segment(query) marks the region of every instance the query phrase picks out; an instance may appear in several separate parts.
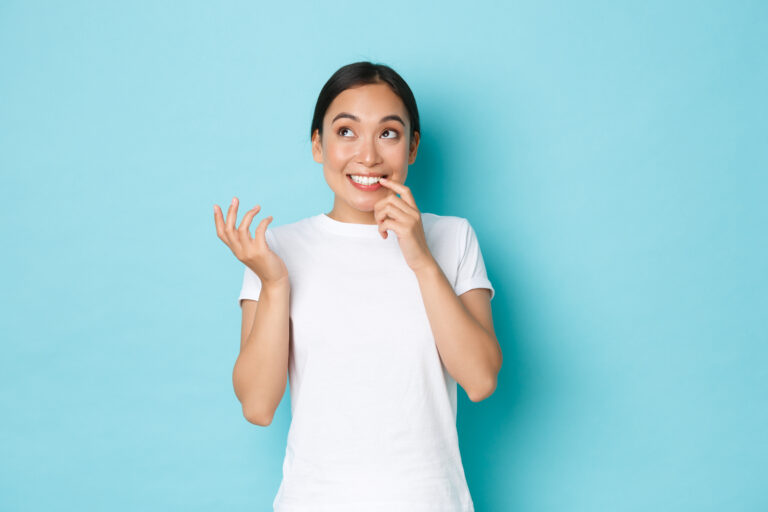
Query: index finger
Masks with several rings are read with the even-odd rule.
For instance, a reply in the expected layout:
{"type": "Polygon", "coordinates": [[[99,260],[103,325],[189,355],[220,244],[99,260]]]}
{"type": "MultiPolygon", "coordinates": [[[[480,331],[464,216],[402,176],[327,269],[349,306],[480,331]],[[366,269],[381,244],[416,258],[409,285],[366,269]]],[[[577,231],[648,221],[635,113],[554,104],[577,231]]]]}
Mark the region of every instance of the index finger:
{"type": "Polygon", "coordinates": [[[400,194],[400,196],[410,207],[417,208],[413,197],[411,193],[409,188],[403,184],[387,179],[381,178],[379,182],[383,185],[400,194]]]}
{"type": "Polygon", "coordinates": [[[257,206],[247,212],[246,213],[241,221],[238,231],[240,231],[245,234],[250,238],[250,225],[254,216],[260,211],[260,205],[255,205],[257,206]]]}

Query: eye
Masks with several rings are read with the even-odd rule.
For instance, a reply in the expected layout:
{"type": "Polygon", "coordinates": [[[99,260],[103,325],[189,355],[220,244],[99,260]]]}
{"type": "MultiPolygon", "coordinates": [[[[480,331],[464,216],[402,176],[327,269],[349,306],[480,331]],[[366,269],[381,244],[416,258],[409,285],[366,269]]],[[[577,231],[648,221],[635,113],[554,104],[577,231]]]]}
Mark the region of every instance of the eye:
{"type": "Polygon", "coordinates": [[[397,138],[399,134],[398,133],[396,130],[389,129],[385,129],[383,133],[383,134],[387,134],[388,133],[393,135],[389,137],[383,137],[386,138],[397,138]]]}
{"type": "Polygon", "coordinates": [[[350,132],[352,131],[348,128],[346,127],[342,127],[337,130],[337,134],[342,135],[340,136],[344,137],[343,133],[344,131],[348,131],[350,132]]]}

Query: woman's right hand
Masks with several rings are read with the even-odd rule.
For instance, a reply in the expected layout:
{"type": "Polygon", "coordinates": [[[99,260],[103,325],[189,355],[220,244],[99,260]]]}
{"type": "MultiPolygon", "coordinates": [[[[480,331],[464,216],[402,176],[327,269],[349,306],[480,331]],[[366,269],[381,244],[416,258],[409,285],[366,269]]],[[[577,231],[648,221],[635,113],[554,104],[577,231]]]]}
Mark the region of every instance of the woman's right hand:
{"type": "Polygon", "coordinates": [[[217,235],[230,249],[238,259],[256,273],[264,285],[275,284],[283,282],[288,283],[288,273],[286,265],[278,255],[270,249],[266,241],[265,233],[269,223],[273,220],[272,216],[262,219],[256,227],[254,237],[250,237],[250,225],[253,218],[260,210],[260,205],[246,212],[239,227],[235,227],[239,200],[235,196],[227,211],[226,222],[223,218],[222,211],[218,205],[214,205],[214,215],[217,235]]]}

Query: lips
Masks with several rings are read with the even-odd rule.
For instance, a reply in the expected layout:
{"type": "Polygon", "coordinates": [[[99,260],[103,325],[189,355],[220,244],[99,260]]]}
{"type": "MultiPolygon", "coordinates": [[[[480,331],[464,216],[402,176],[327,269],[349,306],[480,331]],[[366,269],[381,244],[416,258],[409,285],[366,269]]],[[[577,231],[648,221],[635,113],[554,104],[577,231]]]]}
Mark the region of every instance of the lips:
{"type": "MultiPolygon", "coordinates": [[[[352,175],[348,174],[347,177],[348,181],[355,187],[361,190],[368,191],[373,191],[383,187],[380,182],[376,182],[369,185],[364,185],[356,182],[352,179],[352,175]]],[[[386,175],[368,175],[371,176],[388,176],[386,175]]]]}

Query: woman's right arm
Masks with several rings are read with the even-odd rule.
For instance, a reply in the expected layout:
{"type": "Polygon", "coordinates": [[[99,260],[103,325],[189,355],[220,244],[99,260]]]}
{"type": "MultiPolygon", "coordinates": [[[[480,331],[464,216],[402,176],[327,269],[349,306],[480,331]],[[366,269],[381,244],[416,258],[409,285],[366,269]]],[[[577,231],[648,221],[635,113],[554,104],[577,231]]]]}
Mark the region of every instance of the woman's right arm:
{"type": "Polygon", "coordinates": [[[245,214],[240,226],[236,227],[238,200],[235,196],[230,205],[225,219],[219,206],[214,204],[214,218],[218,237],[231,249],[235,256],[258,276],[261,286],[258,301],[243,299],[240,351],[233,370],[233,382],[235,393],[241,404],[244,416],[252,423],[263,426],[269,425],[286,389],[289,353],[290,295],[290,282],[286,265],[282,260],[268,245],[266,239],[267,226],[272,220],[272,216],[261,220],[256,228],[254,237],[250,237],[250,223],[261,208],[257,205],[245,214]]]}
{"type": "Polygon", "coordinates": [[[284,283],[266,284],[262,287],[258,301],[242,299],[241,349],[233,370],[233,382],[235,393],[241,403],[244,416],[251,423],[262,426],[269,426],[286,389],[289,352],[289,337],[290,327],[289,308],[290,286],[287,279],[284,283]]]}

